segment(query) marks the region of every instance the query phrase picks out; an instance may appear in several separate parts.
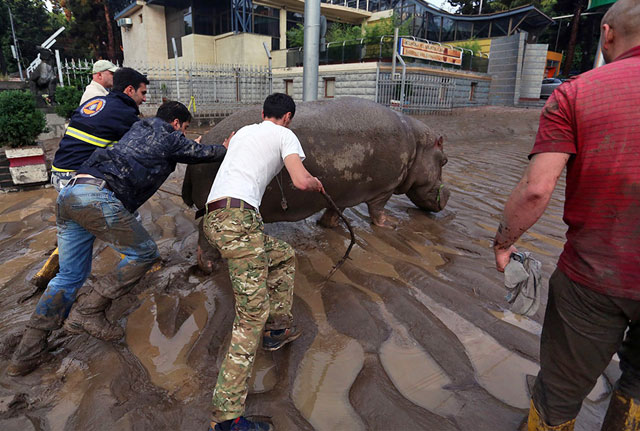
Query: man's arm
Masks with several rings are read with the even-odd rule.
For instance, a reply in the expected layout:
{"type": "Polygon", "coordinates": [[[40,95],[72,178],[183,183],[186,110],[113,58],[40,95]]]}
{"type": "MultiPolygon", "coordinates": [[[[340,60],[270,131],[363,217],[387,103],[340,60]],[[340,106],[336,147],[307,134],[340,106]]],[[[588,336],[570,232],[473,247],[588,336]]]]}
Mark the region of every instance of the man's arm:
{"type": "Polygon", "coordinates": [[[549,153],[540,153],[533,156],[522,178],[511,194],[505,206],[503,217],[496,234],[494,242],[494,250],[497,270],[502,272],[509,261],[511,253],[517,251],[513,245],[525,231],[535,224],[545,211],[558,180],[571,154],[551,152],[549,153]]]}
{"type": "Polygon", "coordinates": [[[311,175],[306,169],[302,163],[300,156],[297,154],[290,154],[284,158],[284,164],[293,182],[293,185],[298,189],[304,191],[313,191],[324,192],[323,186],[319,179],[311,175]]]}
{"type": "Polygon", "coordinates": [[[233,131],[230,136],[220,145],[203,145],[199,143],[200,137],[195,140],[191,140],[182,135],[173,149],[172,154],[172,160],[181,163],[192,164],[199,163],[218,162],[223,160],[230,140],[234,134],[233,131]]]}

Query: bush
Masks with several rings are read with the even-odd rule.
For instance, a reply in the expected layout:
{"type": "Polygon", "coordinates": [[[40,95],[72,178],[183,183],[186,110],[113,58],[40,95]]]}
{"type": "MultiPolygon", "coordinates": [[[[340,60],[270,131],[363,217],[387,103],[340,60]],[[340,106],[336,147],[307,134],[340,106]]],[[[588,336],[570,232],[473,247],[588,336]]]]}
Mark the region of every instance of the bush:
{"type": "Polygon", "coordinates": [[[27,91],[14,90],[8,91],[0,92],[0,131],[0,146],[9,145],[12,147],[17,147],[33,145],[36,139],[39,134],[46,131],[46,123],[45,116],[40,110],[36,109],[36,104],[31,93],[27,91]]]}
{"type": "Polygon", "coordinates": [[[74,87],[67,86],[63,87],[57,87],[55,94],[55,103],[56,101],[55,112],[60,116],[69,119],[74,110],[78,107],[83,92],[74,87]]]}

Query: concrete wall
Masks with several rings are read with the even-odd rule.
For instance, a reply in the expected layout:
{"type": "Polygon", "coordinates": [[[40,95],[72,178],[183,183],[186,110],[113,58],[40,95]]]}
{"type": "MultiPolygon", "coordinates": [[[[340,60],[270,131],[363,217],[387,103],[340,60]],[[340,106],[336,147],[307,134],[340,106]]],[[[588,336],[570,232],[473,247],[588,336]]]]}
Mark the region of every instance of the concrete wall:
{"type": "Polygon", "coordinates": [[[195,34],[191,34],[182,37],[182,57],[179,58],[179,61],[183,61],[189,63],[194,63],[215,64],[215,36],[199,35],[195,34]]]}
{"type": "Polygon", "coordinates": [[[251,65],[268,66],[268,58],[263,46],[263,42],[267,42],[267,47],[271,48],[271,37],[262,35],[247,33],[241,33],[237,34],[229,33],[230,34],[215,37],[215,63],[220,64],[236,64],[251,65]]]}
{"type": "MultiPolygon", "coordinates": [[[[376,83],[376,63],[360,63],[356,64],[324,65],[319,67],[318,82],[318,100],[325,99],[325,90],[326,78],[331,78],[335,79],[335,98],[342,97],[353,96],[375,101],[376,83]]],[[[303,67],[274,69],[273,74],[273,92],[285,92],[285,80],[293,79],[293,93],[291,96],[297,101],[302,101],[303,83],[303,67]]]]}
{"type": "Polygon", "coordinates": [[[539,99],[541,90],[541,83],[544,78],[548,48],[548,44],[526,44],[525,48],[523,66],[521,71],[520,92],[520,98],[539,99]]]}
{"type": "Polygon", "coordinates": [[[513,35],[491,40],[490,58],[488,72],[492,79],[490,88],[489,103],[493,105],[507,105],[512,106],[519,98],[520,76],[520,72],[522,65],[524,43],[526,37],[526,33],[518,33],[513,35]]]}
{"type": "Polygon", "coordinates": [[[124,54],[124,64],[135,64],[136,62],[157,63],[166,63],[168,59],[165,18],[164,7],[160,6],[146,5],[132,11],[127,16],[132,19],[132,26],[129,28],[122,27],[121,30],[124,54]]]}

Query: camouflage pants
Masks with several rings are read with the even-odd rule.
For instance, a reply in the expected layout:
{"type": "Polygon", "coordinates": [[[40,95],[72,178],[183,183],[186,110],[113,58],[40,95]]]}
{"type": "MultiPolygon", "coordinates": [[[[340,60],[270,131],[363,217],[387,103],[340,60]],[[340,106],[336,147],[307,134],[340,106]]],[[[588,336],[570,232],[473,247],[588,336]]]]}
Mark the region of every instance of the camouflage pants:
{"type": "Polygon", "coordinates": [[[219,250],[223,258],[227,259],[231,281],[235,299],[235,316],[230,343],[227,354],[221,366],[213,396],[214,420],[219,421],[233,419],[243,414],[245,401],[248,391],[248,382],[251,375],[256,352],[264,329],[282,329],[292,326],[292,307],[295,267],[294,250],[285,242],[264,234],[262,217],[254,211],[236,208],[222,208],[205,215],[204,232],[209,242],[219,250]]]}

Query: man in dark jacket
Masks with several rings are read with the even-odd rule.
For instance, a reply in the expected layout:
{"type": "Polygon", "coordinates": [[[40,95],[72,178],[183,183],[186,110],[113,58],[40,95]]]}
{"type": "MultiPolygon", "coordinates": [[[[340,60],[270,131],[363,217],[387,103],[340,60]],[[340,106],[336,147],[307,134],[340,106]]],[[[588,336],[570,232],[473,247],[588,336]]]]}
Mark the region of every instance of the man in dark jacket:
{"type": "MultiPolygon", "coordinates": [[[[51,182],[58,193],[75,174],[77,169],[87,160],[96,149],[110,147],[121,138],[139,118],[140,113],[138,108],[146,99],[147,86],[149,82],[144,75],[131,68],[121,68],[115,72],[112,92],[105,96],[94,97],[76,109],[72,114],[71,119],[54,157],[51,176],[51,182]]],[[[56,248],[43,267],[30,282],[41,289],[45,288],[49,282],[58,273],[58,250],[56,248]]]]}
{"type": "Polygon", "coordinates": [[[229,140],[220,145],[205,146],[186,138],[183,134],[192,117],[185,106],[177,102],[167,102],[159,108],[156,117],[140,121],[113,147],[96,150],[80,168],[76,176],[61,190],[57,203],[57,235],[60,253],[60,273],[49,283],[27,325],[27,329],[7,369],[9,375],[25,375],[37,367],[46,357],[48,335],[50,331],[59,328],[66,317],[65,330],[74,333],[86,332],[95,337],[109,341],[118,340],[125,334],[122,328],[107,321],[104,312],[113,300],[129,292],[132,287],[159,258],[157,246],[148,233],[132,213],[159,189],[178,163],[206,163],[223,160],[229,140]],[[93,242],[97,237],[125,256],[112,273],[99,279],[88,293],[81,295],[71,311],[78,291],[90,274],[93,242]]]}

